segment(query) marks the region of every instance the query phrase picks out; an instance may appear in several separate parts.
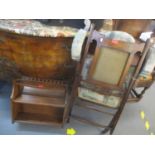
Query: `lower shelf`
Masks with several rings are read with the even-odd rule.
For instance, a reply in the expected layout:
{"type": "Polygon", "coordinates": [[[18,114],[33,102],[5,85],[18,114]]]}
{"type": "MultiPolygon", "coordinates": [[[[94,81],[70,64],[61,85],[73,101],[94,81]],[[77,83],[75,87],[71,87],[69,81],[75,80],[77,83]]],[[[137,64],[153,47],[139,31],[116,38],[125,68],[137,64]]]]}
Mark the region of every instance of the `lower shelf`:
{"type": "Polygon", "coordinates": [[[35,124],[33,123],[38,124],[44,124],[51,125],[62,126],[62,117],[52,117],[48,115],[38,114],[29,113],[25,113],[21,112],[23,113],[18,113],[18,115],[17,115],[15,120],[14,121],[26,123],[30,123],[35,124]]]}
{"type": "Polygon", "coordinates": [[[12,115],[12,122],[19,122],[37,124],[46,124],[56,126],[63,126],[64,122],[64,117],[66,105],[65,99],[65,95],[66,91],[65,88],[58,88],[60,89],[52,88],[45,89],[43,88],[37,88],[32,86],[32,88],[24,85],[24,83],[21,83],[25,86],[18,88],[18,85],[14,85],[13,94],[14,94],[11,101],[12,115]],[[18,93],[16,92],[18,89],[18,93]]]}
{"type": "Polygon", "coordinates": [[[12,121],[15,122],[19,122],[41,124],[50,124],[58,126],[62,126],[63,124],[63,120],[64,108],[60,108],[44,105],[25,104],[24,104],[13,102],[12,102],[12,121]]]}

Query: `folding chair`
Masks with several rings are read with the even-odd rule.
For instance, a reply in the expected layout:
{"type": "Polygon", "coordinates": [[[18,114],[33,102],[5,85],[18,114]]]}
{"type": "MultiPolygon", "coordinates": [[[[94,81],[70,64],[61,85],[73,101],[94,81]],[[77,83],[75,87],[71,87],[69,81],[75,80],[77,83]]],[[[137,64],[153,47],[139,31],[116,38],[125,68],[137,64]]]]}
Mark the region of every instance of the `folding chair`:
{"type": "Polygon", "coordinates": [[[114,130],[122,112],[131,90],[138,76],[139,72],[149,48],[154,41],[153,38],[149,40],[144,44],[144,43],[139,44],[135,43],[128,43],[120,41],[114,40],[110,40],[106,39],[104,35],[96,31],[92,28],[87,40],[86,46],[81,59],[80,62],[77,62],[76,74],[73,85],[71,94],[70,103],[70,116],[75,119],[92,125],[100,127],[105,129],[100,133],[103,134],[109,131],[111,135],[114,130]],[[95,111],[104,113],[112,117],[107,125],[100,124],[99,122],[94,122],[90,120],[72,114],[72,108],[77,105],[80,106],[87,109],[87,108],[95,111]],[[134,73],[132,77],[128,78],[129,72],[132,66],[135,57],[137,53],[141,56],[135,67],[134,73]],[[96,43],[96,47],[93,54],[90,54],[91,48],[91,44],[95,41],[96,43]],[[105,110],[110,109],[115,109],[115,113],[110,113],[102,110],[105,109],[105,110]],[[80,101],[87,101],[82,103],[75,102],[76,99],[80,99],[80,101]]]}

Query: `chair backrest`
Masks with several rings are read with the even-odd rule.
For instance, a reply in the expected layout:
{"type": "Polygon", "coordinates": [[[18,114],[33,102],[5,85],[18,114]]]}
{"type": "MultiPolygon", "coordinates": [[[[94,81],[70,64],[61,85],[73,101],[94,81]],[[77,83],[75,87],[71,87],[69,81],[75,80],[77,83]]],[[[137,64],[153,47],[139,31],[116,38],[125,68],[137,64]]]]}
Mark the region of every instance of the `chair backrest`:
{"type": "MultiPolygon", "coordinates": [[[[134,60],[134,56],[135,56],[137,52],[141,52],[142,51],[144,47],[144,43],[139,44],[137,43],[129,43],[121,41],[115,40],[110,40],[105,38],[104,34],[102,34],[94,30],[90,35],[88,38],[88,41],[87,46],[91,46],[89,45],[94,41],[96,41],[96,47],[94,53],[91,57],[92,60],[90,61],[88,69],[88,75],[85,79],[84,81],[95,85],[103,88],[112,89],[116,89],[120,90],[123,89],[124,85],[123,85],[125,81],[128,74],[130,68],[134,60]]],[[[86,60],[89,56],[89,47],[86,47],[86,50],[82,61],[86,61],[86,60]]],[[[81,63],[81,67],[83,68],[85,63],[81,63]]]]}
{"type": "MultiPolygon", "coordinates": [[[[85,49],[82,54],[81,60],[78,63],[76,69],[76,74],[72,90],[70,102],[73,103],[73,102],[77,96],[83,99],[89,100],[92,102],[97,102],[104,105],[116,108],[121,104],[123,108],[124,103],[126,103],[129,94],[131,90],[134,86],[135,82],[138,77],[139,73],[149,49],[153,45],[150,45],[154,43],[155,39],[150,39],[145,43],[129,43],[121,41],[116,40],[112,40],[106,39],[104,34],[99,33],[91,28],[87,40],[86,44],[85,49]],[[113,105],[109,104],[109,97],[111,103],[111,96],[115,101],[111,104],[113,105]],[[96,41],[96,48],[90,45],[96,41]],[[92,54],[92,48],[95,51],[92,54]],[[106,104],[105,102],[106,99],[106,104]]],[[[71,106],[72,108],[72,103],[71,106]]]]}

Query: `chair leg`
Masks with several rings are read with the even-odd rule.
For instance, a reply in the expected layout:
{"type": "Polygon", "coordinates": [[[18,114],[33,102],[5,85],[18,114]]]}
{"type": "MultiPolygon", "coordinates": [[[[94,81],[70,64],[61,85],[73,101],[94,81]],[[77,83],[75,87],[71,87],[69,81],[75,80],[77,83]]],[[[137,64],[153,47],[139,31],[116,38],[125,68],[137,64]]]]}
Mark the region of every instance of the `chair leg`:
{"type": "Polygon", "coordinates": [[[112,135],[114,131],[115,127],[113,127],[110,131],[110,135],[112,135]]]}
{"type": "Polygon", "coordinates": [[[67,123],[70,123],[70,115],[67,120],[67,123]]]}
{"type": "Polygon", "coordinates": [[[106,128],[102,131],[101,132],[102,135],[108,132],[109,130],[109,128],[106,128]]]}
{"type": "Polygon", "coordinates": [[[106,128],[100,133],[102,134],[106,134],[108,131],[110,135],[112,135],[114,131],[115,127],[114,126],[112,127],[106,128]]]}

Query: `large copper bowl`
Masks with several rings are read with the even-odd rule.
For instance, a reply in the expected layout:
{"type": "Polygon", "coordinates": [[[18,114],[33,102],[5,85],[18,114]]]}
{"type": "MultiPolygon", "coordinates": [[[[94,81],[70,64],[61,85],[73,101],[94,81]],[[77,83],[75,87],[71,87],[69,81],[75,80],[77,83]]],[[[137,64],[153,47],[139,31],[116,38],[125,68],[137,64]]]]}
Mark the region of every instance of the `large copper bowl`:
{"type": "Polygon", "coordinates": [[[25,76],[40,78],[51,78],[62,79],[70,77],[73,72],[72,63],[70,52],[71,42],[72,44],[73,37],[42,37],[34,36],[30,35],[18,34],[12,32],[1,30],[0,31],[0,58],[5,58],[10,62],[16,65],[20,73],[25,76]]]}

